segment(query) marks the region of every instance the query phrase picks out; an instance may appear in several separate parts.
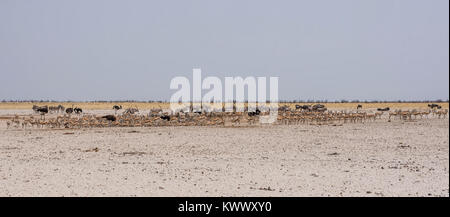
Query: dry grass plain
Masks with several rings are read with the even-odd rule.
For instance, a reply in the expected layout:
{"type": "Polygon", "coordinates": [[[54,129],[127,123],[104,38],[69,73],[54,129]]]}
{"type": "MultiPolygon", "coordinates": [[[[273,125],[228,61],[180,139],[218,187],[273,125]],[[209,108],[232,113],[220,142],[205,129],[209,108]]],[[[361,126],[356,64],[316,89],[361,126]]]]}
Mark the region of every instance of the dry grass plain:
{"type": "MultiPolygon", "coordinates": [[[[385,118],[374,122],[337,125],[280,125],[241,127],[158,127],[64,129],[24,129],[18,128],[6,129],[5,120],[0,119],[0,196],[444,196],[449,197],[449,120],[435,118],[411,120],[394,120],[390,122],[385,118]]],[[[9,104],[0,103],[0,117],[20,112],[25,115],[31,112],[32,103],[9,104]]],[[[368,110],[379,107],[427,109],[426,104],[362,104],[368,110]]],[[[109,111],[114,103],[73,103],[85,109],[109,111]]],[[[141,110],[160,106],[153,103],[121,103],[124,107],[137,105],[141,110]]],[[[355,109],[357,104],[331,104],[327,107],[337,109],[355,109]]],[[[449,104],[442,104],[445,109],[449,104]]]]}

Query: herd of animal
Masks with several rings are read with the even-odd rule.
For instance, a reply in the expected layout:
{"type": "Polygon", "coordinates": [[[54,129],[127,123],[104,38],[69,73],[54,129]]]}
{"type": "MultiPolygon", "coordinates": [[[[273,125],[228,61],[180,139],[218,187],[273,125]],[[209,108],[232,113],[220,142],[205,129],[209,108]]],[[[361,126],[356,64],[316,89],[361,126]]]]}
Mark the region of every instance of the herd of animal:
{"type": "MultiPolygon", "coordinates": [[[[227,123],[233,126],[248,125],[254,125],[259,123],[259,117],[263,115],[269,115],[269,111],[256,109],[256,111],[210,112],[203,111],[189,112],[185,112],[181,111],[173,113],[163,112],[162,108],[156,109],[151,109],[149,113],[140,115],[138,107],[125,109],[126,110],[117,116],[117,112],[123,108],[117,105],[113,106],[114,114],[99,116],[91,114],[75,115],[71,113],[82,114],[82,109],[77,107],[65,108],[62,105],[53,107],[49,106],[33,106],[34,111],[43,115],[50,112],[62,113],[53,118],[36,118],[32,115],[23,117],[15,116],[12,120],[7,122],[7,127],[33,127],[40,128],[44,127],[57,128],[109,127],[140,127],[163,126],[225,126],[227,123]]],[[[410,120],[420,118],[427,118],[431,117],[444,118],[448,115],[448,110],[434,104],[429,105],[430,109],[426,111],[411,110],[406,111],[398,110],[392,111],[388,108],[379,108],[374,112],[368,112],[360,110],[362,106],[358,105],[355,111],[332,111],[327,109],[324,105],[318,104],[314,105],[296,105],[294,110],[287,106],[278,107],[278,114],[276,124],[320,124],[359,123],[372,122],[382,118],[386,111],[389,120],[394,119],[410,120]]]]}
{"type": "Polygon", "coordinates": [[[77,107],[74,108],[73,106],[70,108],[65,108],[65,107],[61,105],[55,106],[50,106],[44,105],[46,106],[41,106],[33,105],[33,107],[32,108],[35,113],[39,113],[43,116],[45,117],[45,114],[52,113],[64,113],[70,114],[74,113],[76,114],[80,114],[84,111],[81,108],[77,107]]]}

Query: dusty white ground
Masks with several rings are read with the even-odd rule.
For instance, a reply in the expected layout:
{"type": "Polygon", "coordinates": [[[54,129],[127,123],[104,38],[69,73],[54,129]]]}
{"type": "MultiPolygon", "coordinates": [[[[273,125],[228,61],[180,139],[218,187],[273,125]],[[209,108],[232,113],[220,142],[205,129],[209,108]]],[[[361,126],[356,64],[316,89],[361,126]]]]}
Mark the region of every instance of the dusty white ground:
{"type": "Polygon", "coordinates": [[[320,126],[302,125],[228,128],[222,127],[179,127],[133,128],[63,129],[7,129],[4,120],[0,120],[0,196],[449,196],[449,118],[422,120],[410,122],[400,121],[388,122],[384,119],[375,123],[357,124],[345,124],[341,126],[320,126]]]}

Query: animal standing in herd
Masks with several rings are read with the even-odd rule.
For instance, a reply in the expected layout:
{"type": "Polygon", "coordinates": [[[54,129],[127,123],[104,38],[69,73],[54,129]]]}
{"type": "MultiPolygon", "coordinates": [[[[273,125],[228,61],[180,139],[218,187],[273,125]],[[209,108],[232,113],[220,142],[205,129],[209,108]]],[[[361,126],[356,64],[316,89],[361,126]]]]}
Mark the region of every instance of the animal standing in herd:
{"type": "MultiPolygon", "coordinates": [[[[9,121],[6,122],[7,128],[23,126],[23,128],[30,127],[71,128],[94,127],[109,127],[180,126],[223,126],[229,123],[234,126],[244,124],[253,125],[258,123],[259,117],[263,115],[269,115],[270,109],[257,109],[254,111],[249,111],[246,107],[242,113],[235,110],[231,112],[217,112],[205,110],[184,112],[185,111],[171,112],[164,112],[161,108],[155,109],[151,109],[147,115],[139,114],[139,109],[136,107],[129,108],[119,115],[110,115],[96,116],[92,114],[84,114],[81,108],[73,106],[65,109],[66,114],[52,118],[52,116],[46,120],[45,115],[52,113],[60,113],[65,110],[63,106],[54,106],[50,109],[51,106],[39,106],[33,105],[32,110],[41,115],[41,119],[36,119],[31,115],[28,117],[24,116],[21,120],[17,115],[9,121]],[[71,116],[72,113],[78,114],[75,116],[71,116]]],[[[295,110],[286,105],[279,107],[277,120],[275,124],[312,124],[316,125],[343,123],[357,123],[372,122],[381,119],[384,113],[387,112],[388,121],[395,120],[408,120],[428,118],[432,115],[432,117],[441,118],[446,118],[448,113],[448,109],[442,109],[442,106],[435,104],[427,105],[430,109],[426,111],[421,111],[416,109],[404,111],[400,110],[390,111],[389,107],[381,108],[377,108],[375,112],[361,111],[360,106],[357,106],[356,111],[331,111],[321,104],[313,105],[295,105],[295,110]]],[[[112,106],[116,113],[123,106],[112,106]]]]}

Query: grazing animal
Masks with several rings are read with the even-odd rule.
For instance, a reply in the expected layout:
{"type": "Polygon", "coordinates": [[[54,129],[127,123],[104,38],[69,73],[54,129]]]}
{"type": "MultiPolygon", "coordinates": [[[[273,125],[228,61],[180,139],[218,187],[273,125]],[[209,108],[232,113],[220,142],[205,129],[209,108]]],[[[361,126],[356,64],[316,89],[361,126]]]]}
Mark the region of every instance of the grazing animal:
{"type": "Polygon", "coordinates": [[[438,108],[438,109],[442,107],[437,104],[428,104],[428,107],[432,109],[437,108],[438,108]]]}
{"type": "Polygon", "coordinates": [[[357,109],[362,109],[362,105],[360,104],[358,104],[357,107],[357,109]]]}
{"type": "Polygon", "coordinates": [[[296,110],[301,109],[302,110],[306,110],[310,111],[311,110],[311,106],[309,105],[296,105],[296,110]]]}
{"type": "Polygon", "coordinates": [[[45,106],[37,108],[37,112],[39,112],[42,118],[42,115],[45,121],[45,113],[46,115],[49,111],[48,106],[45,106]]]}
{"type": "Polygon", "coordinates": [[[384,108],[377,108],[377,111],[388,111],[391,109],[388,107],[384,108]]]}
{"type": "Polygon", "coordinates": [[[260,115],[261,111],[258,109],[257,108],[255,112],[248,112],[248,116],[255,116],[260,115]]]}
{"type": "Polygon", "coordinates": [[[170,121],[171,117],[170,119],[170,116],[166,115],[163,115],[159,117],[162,119],[168,121],[170,121]]]}
{"type": "Polygon", "coordinates": [[[72,110],[77,114],[80,114],[84,111],[80,108],[77,107],[72,110]]]}
{"type": "Polygon", "coordinates": [[[115,105],[114,104],[113,109],[117,111],[118,110],[122,109],[122,105],[118,106],[119,105],[115,105]]]}
{"type": "Polygon", "coordinates": [[[69,114],[73,113],[73,108],[68,108],[64,111],[68,114],[69,114]]]}
{"type": "Polygon", "coordinates": [[[109,121],[113,121],[113,122],[117,120],[117,118],[113,115],[107,115],[100,117],[103,118],[109,121]]]}

